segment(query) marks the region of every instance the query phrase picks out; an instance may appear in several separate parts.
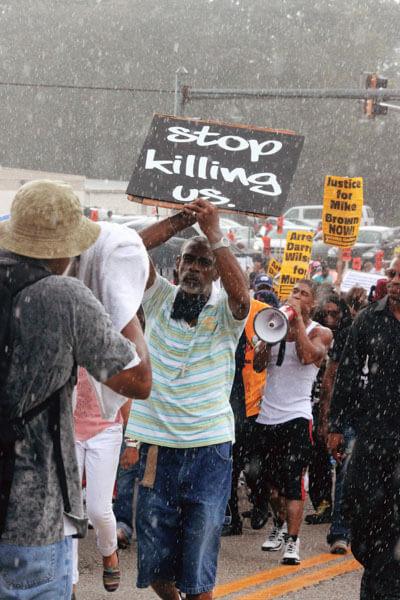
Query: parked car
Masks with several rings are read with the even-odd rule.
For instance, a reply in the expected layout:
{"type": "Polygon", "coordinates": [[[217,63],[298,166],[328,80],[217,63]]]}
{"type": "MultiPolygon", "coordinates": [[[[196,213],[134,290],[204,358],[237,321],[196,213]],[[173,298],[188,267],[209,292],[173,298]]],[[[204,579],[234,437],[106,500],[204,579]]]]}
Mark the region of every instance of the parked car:
{"type": "MultiPolygon", "coordinates": [[[[176,235],[171,237],[166,243],[159,247],[155,248],[149,252],[153,261],[160,273],[167,277],[171,278],[175,265],[176,258],[180,253],[184,241],[200,235],[205,235],[201,231],[199,226],[197,223],[183,230],[176,235]]],[[[222,232],[227,235],[228,230],[237,225],[237,230],[238,238],[231,243],[231,249],[236,256],[245,256],[255,254],[256,252],[253,247],[254,233],[251,239],[251,248],[241,247],[239,242],[243,239],[238,235],[248,235],[248,227],[244,226],[243,229],[235,222],[221,217],[220,222],[222,232]]],[[[123,224],[139,232],[139,231],[165,218],[164,217],[152,216],[138,216],[123,224]]],[[[243,240],[243,244],[248,242],[243,240]]]]}
{"type": "MultiPolygon", "coordinates": [[[[234,235],[233,245],[244,251],[252,251],[254,247],[255,237],[254,229],[250,226],[240,224],[233,220],[225,217],[220,217],[220,227],[225,237],[229,237],[230,232],[234,235]]],[[[199,235],[200,231],[197,224],[194,225],[199,229],[199,235]]]]}
{"type": "MultiPolygon", "coordinates": [[[[374,260],[375,255],[378,250],[383,250],[385,253],[384,258],[387,258],[386,254],[389,254],[389,249],[395,247],[395,234],[392,228],[381,226],[368,226],[364,227],[360,227],[357,241],[352,250],[352,257],[361,257],[363,261],[368,260],[374,260]]],[[[338,248],[333,246],[328,245],[323,242],[323,235],[320,231],[315,238],[312,249],[312,260],[326,260],[331,267],[335,266],[338,252],[338,248]]]]}
{"type": "Polygon", "coordinates": [[[373,262],[376,252],[380,250],[384,251],[384,260],[390,260],[393,256],[395,248],[400,246],[400,227],[393,228],[366,228],[361,229],[357,242],[357,246],[359,243],[362,250],[362,244],[366,244],[361,255],[363,261],[369,260],[373,262]],[[373,240],[373,246],[366,245],[373,240]],[[375,230],[381,229],[384,231],[372,231],[375,230]]]}
{"type": "MultiPolygon", "coordinates": [[[[185,240],[199,235],[198,230],[192,226],[179,233],[178,235],[172,237],[164,244],[150,251],[149,253],[154,263],[161,274],[169,278],[172,276],[176,258],[179,254],[182,246],[185,240]]],[[[165,217],[149,216],[138,216],[123,224],[139,232],[139,231],[163,219],[165,217]]]]}
{"type": "MultiPolygon", "coordinates": [[[[289,221],[285,221],[282,233],[278,233],[276,226],[267,234],[271,241],[270,247],[271,255],[278,260],[282,259],[284,250],[286,245],[286,236],[289,231],[297,230],[312,231],[309,226],[299,225],[295,223],[290,223],[289,221]]],[[[257,237],[255,242],[254,247],[258,252],[262,252],[263,248],[263,242],[261,237],[257,237]]]]}
{"type": "MultiPolygon", "coordinates": [[[[316,229],[322,220],[322,213],[323,205],[305,205],[289,208],[283,215],[285,219],[295,220],[299,220],[303,222],[311,223],[316,229]]],[[[361,222],[362,226],[373,226],[375,222],[372,209],[368,206],[364,204],[362,212],[362,220],[361,222]]]]}

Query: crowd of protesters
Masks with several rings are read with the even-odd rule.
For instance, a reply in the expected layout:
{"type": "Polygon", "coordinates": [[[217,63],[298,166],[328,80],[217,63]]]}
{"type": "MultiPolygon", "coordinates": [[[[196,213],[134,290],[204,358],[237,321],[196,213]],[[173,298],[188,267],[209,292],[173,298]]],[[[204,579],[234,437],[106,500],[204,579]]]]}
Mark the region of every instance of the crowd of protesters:
{"type": "Polygon", "coordinates": [[[280,552],[283,565],[298,565],[301,560],[300,538],[307,490],[314,511],[305,516],[306,526],[330,523],[327,540],[332,554],[346,554],[350,548],[364,568],[361,600],[392,600],[400,598],[399,518],[400,488],[398,453],[400,441],[400,343],[400,257],[395,257],[370,295],[362,286],[341,293],[341,271],[332,274],[325,263],[312,264],[309,278],[297,281],[285,303],[293,310],[285,339],[273,346],[258,338],[253,319],[264,309],[281,305],[264,257],[256,257],[252,272],[245,275],[221,231],[217,208],[203,199],[187,204],[182,211],[139,232],[108,222],[97,224],[86,219],[72,189],[67,184],[42,180],[22,185],[14,200],[9,221],[0,225],[0,599],[79,599],[78,538],[84,536],[90,519],[103,562],[103,586],[109,593],[118,589],[121,575],[118,552],[137,538],[138,588],[150,587],[162,600],[212,600],[221,536],[244,535],[243,520],[248,518],[252,529],[268,528],[262,551],[280,552]],[[203,235],[185,241],[177,260],[174,285],[158,274],[147,253],[197,221],[203,235]],[[245,483],[250,508],[242,514],[238,494],[239,480],[245,483]],[[86,512],[81,501],[84,486],[86,512]]]}

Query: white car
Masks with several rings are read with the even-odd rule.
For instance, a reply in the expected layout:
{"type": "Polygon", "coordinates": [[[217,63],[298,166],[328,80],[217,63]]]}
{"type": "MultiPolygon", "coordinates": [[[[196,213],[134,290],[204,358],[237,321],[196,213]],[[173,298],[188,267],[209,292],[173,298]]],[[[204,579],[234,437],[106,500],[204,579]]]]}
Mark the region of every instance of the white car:
{"type": "MultiPolygon", "coordinates": [[[[307,224],[311,223],[314,227],[318,227],[322,220],[322,213],[323,205],[305,205],[303,206],[298,206],[290,208],[283,215],[285,219],[304,221],[307,224]]],[[[364,205],[362,211],[362,217],[361,226],[373,226],[375,222],[374,219],[374,214],[370,206],[364,205]]]]}

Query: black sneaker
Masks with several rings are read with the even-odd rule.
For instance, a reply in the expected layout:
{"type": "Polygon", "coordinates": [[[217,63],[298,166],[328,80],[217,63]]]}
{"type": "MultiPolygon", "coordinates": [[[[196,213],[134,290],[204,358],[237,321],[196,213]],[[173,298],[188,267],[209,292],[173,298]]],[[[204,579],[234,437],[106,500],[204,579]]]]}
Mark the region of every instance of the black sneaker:
{"type": "Polygon", "coordinates": [[[224,537],[242,535],[243,531],[242,530],[242,524],[240,521],[239,523],[235,523],[224,525],[222,529],[221,536],[224,537]]]}
{"type": "Polygon", "coordinates": [[[255,530],[259,530],[263,528],[266,524],[267,523],[269,514],[268,511],[263,511],[257,508],[253,508],[252,513],[250,519],[251,527],[255,530]]]}

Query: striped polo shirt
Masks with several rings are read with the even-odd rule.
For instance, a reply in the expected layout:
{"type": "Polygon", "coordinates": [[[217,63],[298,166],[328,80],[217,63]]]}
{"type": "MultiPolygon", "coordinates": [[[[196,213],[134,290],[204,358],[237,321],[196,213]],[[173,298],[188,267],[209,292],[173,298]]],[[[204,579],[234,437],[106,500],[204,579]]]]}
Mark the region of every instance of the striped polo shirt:
{"type": "Polygon", "coordinates": [[[152,444],[177,448],[200,447],[234,440],[234,419],[229,400],[235,366],[235,350],[246,320],[237,321],[232,315],[225,292],[219,292],[214,288],[207,303],[201,312],[196,327],[191,327],[183,320],[171,320],[171,311],[178,288],[159,275],[153,286],[146,291],[143,301],[143,307],[146,319],[146,334],[151,360],[153,376],[152,393],[147,401],[134,400],[126,432],[127,437],[152,444]]]}

